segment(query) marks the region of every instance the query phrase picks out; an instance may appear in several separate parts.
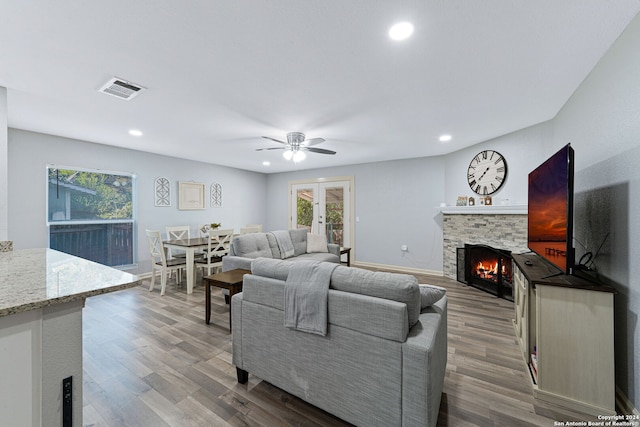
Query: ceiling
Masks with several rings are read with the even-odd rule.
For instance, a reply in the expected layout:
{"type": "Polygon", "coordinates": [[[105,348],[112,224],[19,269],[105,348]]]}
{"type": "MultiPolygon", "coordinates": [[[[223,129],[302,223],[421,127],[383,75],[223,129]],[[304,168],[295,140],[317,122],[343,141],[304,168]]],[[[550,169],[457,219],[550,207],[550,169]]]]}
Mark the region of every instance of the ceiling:
{"type": "Polygon", "coordinates": [[[444,154],[553,118],[617,37],[640,10],[640,0],[421,0],[417,1],[369,0],[242,0],[238,1],[112,0],[108,2],[65,0],[3,0],[0,21],[0,85],[8,88],[8,122],[11,127],[267,173],[444,154]],[[284,139],[288,131],[303,131],[308,138],[323,137],[327,141],[316,147],[337,151],[335,156],[309,153],[305,161],[295,164],[282,158],[281,151],[254,151],[279,145],[260,136],[284,139]],[[97,91],[114,76],[142,85],[148,89],[128,102],[97,91]],[[388,28],[397,21],[411,21],[416,29],[410,39],[398,43],[387,36],[388,28]],[[444,133],[453,135],[447,144],[437,140],[444,133]],[[143,131],[141,138],[127,134],[131,128],[143,131]]]}

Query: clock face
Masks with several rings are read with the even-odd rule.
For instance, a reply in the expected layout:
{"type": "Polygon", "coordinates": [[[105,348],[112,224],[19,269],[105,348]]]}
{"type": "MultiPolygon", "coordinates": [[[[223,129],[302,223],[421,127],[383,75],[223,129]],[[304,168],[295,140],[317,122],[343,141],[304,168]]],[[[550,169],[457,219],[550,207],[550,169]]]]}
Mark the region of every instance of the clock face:
{"type": "Polygon", "coordinates": [[[505,182],[507,174],[507,166],[506,161],[502,155],[496,151],[490,150],[486,150],[477,154],[470,162],[467,175],[468,182],[471,190],[480,195],[489,195],[498,191],[505,182]]]}

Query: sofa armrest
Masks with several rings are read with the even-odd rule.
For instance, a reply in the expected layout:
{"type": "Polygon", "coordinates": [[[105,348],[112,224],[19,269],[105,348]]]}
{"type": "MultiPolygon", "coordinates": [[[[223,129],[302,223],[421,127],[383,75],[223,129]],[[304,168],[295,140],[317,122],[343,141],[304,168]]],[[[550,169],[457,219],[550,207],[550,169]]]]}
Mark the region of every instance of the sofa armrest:
{"type": "Polygon", "coordinates": [[[423,310],[420,315],[418,323],[411,328],[407,339],[403,346],[402,404],[403,409],[402,420],[402,426],[436,426],[446,370],[448,352],[447,347],[447,300],[446,296],[431,307],[423,310]]]}
{"type": "Polygon", "coordinates": [[[338,244],[334,244],[330,243],[326,246],[328,247],[328,252],[338,256],[340,256],[340,247],[338,244]]]}
{"type": "Polygon", "coordinates": [[[248,258],[244,257],[227,255],[222,258],[222,271],[224,272],[236,269],[240,269],[251,270],[251,264],[254,259],[252,258],[248,258]]]}
{"type": "Polygon", "coordinates": [[[241,292],[234,295],[231,299],[231,307],[232,323],[233,327],[231,332],[232,334],[233,364],[238,368],[243,369],[242,348],[242,313],[243,293],[241,292]]]}

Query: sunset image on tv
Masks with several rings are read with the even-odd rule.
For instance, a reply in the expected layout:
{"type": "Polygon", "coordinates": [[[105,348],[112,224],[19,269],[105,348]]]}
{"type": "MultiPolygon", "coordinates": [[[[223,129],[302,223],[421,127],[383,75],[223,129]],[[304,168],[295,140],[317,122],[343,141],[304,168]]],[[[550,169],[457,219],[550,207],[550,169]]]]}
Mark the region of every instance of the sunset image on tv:
{"type": "Polygon", "coordinates": [[[567,229],[569,221],[568,210],[569,151],[570,147],[566,146],[529,174],[528,221],[528,234],[529,248],[563,270],[566,270],[568,249],[567,236],[567,229]]]}

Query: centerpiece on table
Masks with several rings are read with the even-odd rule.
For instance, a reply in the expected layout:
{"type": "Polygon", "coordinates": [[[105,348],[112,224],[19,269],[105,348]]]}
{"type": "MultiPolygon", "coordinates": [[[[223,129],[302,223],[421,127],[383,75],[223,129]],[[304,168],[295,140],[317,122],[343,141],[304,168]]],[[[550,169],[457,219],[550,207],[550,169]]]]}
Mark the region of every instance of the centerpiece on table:
{"type": "Polygon", "coordinates": [[[201,227],[200,231],[204,234],[210,234],[208,233],[212,230],[217,230],[221,225],[221,223],[212,223],[210,224],[206,224],[201,227]]]}

